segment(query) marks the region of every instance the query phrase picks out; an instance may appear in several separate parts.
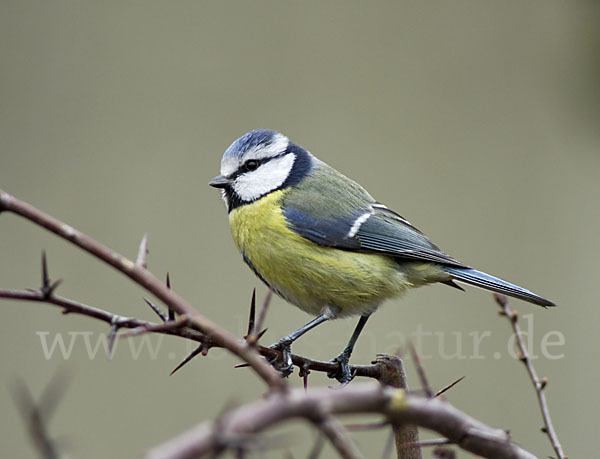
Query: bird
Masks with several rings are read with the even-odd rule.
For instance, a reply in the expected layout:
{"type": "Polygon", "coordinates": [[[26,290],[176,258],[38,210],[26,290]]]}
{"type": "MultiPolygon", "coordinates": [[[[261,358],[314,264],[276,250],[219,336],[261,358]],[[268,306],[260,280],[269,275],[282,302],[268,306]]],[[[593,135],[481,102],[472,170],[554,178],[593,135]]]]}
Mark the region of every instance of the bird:
{"type": "Polygon", "coordinates": [[[261,281],[286,301],[315,317],[305,325],[274,343],[271,348],[281,351],[281,362],[270,362],[287,377],[292,371],[291,346],[294,341],[321,323],[337,318],[360,316],[351,338],[341,353],[332,360],[338,367],[328,375],[344,385],[352,380],[349,361],[356,342],[369,317],[386,300],[401,296],[408,289],[434,283],[441,283],[464,290],[457,282],[463,283],[510,296],[545,307],[556,304],[526,289],[470,267],[443,252],[409,221],[372,197],[361,185],[347,177],[277,131],[257,128],[241,136],[226,149],[221,159],[220,174],[209,182],[210,186],[220,189],[227,209],[232,237],[245,262],[261,281]]]}

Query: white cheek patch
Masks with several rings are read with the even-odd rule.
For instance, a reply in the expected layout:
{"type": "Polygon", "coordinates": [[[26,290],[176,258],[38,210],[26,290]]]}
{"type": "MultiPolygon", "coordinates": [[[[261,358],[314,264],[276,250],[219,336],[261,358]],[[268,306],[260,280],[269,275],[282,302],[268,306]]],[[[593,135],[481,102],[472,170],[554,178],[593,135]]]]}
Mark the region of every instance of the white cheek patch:
{"type": "Polygon", "coordinates": [[[245,173],[237,177],[233,185],[234,192],[244,201],[250,202],[278,188],[284,183],[292,169],[295,159],[295,155],[291,153],[267,162],[254,171],[245,173]]]}

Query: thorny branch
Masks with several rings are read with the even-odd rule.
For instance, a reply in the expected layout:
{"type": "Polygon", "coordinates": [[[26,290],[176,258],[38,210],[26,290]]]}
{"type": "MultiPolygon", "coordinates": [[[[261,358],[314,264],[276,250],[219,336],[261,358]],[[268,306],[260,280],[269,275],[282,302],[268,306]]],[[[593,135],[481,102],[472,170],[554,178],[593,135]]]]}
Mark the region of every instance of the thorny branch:
{"type": "MultiPolygon", "coordinates": [[[[477,454],[496,457],[534,457],[511,442],[506,432],[488,427],[435,397],[453,386],[456,382],[449,385],[433,397],[423,398],[400,389],[382,388],[372,389],[365,385],[354,385],[341,391],[318,389],[301,395],[295,390],[271,391],[268,399],[227,412],[218,422],[235,432],[244,433],[258,432],[279,421],[297,417],[304,418],[317,425],[343,458],[361,457],[347,431],[333,416],[350,413],[380,413],[388,420],[383,424],[392,424],[397,429],[417,425],[436,431],[445,436],[448,441],[477,454]],[[252,414],[254,409],[258,410],[259,422],[248,423],[244,416],[252,414]],[[269,415],[265,414],[275,399],[278,408],[269,415]]],[[[121,328],[132,329],[126,336],[144,333],[161,333],[179,336],[199,343],[199,348],[175,369],[180,367],[200,352],[205,355],[211,347],[222,347],[241,358],[273,389],[286,388],[278,374],[260,358],[259,354],[272,359],[279,356],[279,351],[258,345],[258,341],[266,330],[261,331],[271,294],[267,296],[256,325],[254,319],[254,299],[246,342],[231,335],[199,313],[170,289],[170,280],[164,285],[146,269],[146,255],[148,251],[148,239],[146,234],[141,241],[135,263],[58,220],[0,190],[0,211],[12,212],[51,231],[117,269],[160,299],[168,307],[168,315],[147,300],[148,304],[161,319],[161,324],[119,315],[56,295],[55,291],[61,281],[50,282],[45,253],[42,258],[42,286],[36,290],[18,290],[0,289],[0,298],[43,302],[61,307],[64,314],[76,313],[103,321],[110,325],[111,342],[121,328]]],[[[186,457],[191,450],[194,454],[202,447],[214,452],[227,445],[223,435],[200,428],[195,429],[160,446],[153,453],[170,453],[169,457],[186,457]]],[[[559,457],[565,458],[551,423],[543,391],[547,379],[539,380],[528,357],[516,319],[516,313],[511,312],[504,298],[496,297],[504,314],[510,317],[523,357],[535,386],[544,417],[545,428],[559,457]]],[[[389,368],[379,358],[370,365],[354,365],[351,370],[355,375],[374,378],[385,384],[398,385],[389,381],[389,368]]],[[[336,363],[319,361],[293,355],[292,360],[306,380],[310,371],[330,372],[336,369],[336,363]]],[[[419,452],[417,446],[426,446],[418,442],[415,430],[414,441],[399,442],[396,434],[398,457],[405,457],[401,449],[419,452]]],[[[430,393],[424,372],[416,360],[421,381],[430,393]]]]}
{"type": "MultiPolygon", "coordinates": [[[[61,307],[64,314],[74,313],[100,320],[112,326],[116,324],[119,328],[130,329],[136,335],[146,332],[158,333],[178,336],[198,342],[201,346],[198,352],[194,351],[194,356],[200,353],[203,346],[205,350],[211,347],[222,347],[204,334],[187,325],[188,321],[179,319],[159,323],[118,315],[102,309],[55,295],[48,296],[39,290],[22,290],[0,289],[0,298],[47,303],[61,307]]],[[[335,363],[316,360],[297,355],[292,355],[293,362],[297,367],[324,373],[332,371],[337,368],[335,363]]],[[[382,368],[374,363],[369,365],[354,365],[350,367],[358,376],[367,377],[378,379],[382,378],[382,368]]],[[[258,345],[258,351],[261,355],[272,359],[280,356],[280,351],[258,345]]]]}
{"type": "Polygon", "coordinates": [[[510,308],[507,297],[497,293],[493,295],[500,308],[500,314],[508,318],[513,330],[519,350],[519,358],[525,365],[536,392],[540,407],[544,424],[541,430],[546,433],[554,450],[559,458],[563,459],[567,458],[563,450],[553,426],[551,419],[549,410],[545,395],[545,391],[548,381],[546,377],[540,379],[536,372],[528,352],[518,321],[518,313],[510,308]]]}
{"type": "MultiPolygon", "coordinates": [[[[268,398],[251,403],[225,413],[220,419],[218,430],[204,424],[195,427],[149,451],[147,458],[178,459],[201,457],[217,450],[229,436],[260,432],[269,427],[290,419],[302,419],[317,422],[324,417],[364,413],[383,415],[390,423],[399,425],[414,424],[437,432],[467,451],[486,457],[520,459],[531,459],[536,457],[510,441],[508,434],[504,430],[492,428],[458,410],[448,403],[436,398],[432,399],[409,393],[403,390],[372,383],[355,383],[336,392],[326,388],[315,388],[306,393],[303,389],[293,389],[286,393],[271,394],[268,398]]],[[[347,454],[343,458],[353,458],[358,456],[347,454]]]]}
{"type": "MultiPolygon", "coordinates": [[[[142,266],[144,256],[139,256],[140,265],[114,251],[68,225],[0,189],[0,212],[5,211],[11,212],[45,228],[75,245],[116,269],[150,292],[179,314],[188,316],[193,328],[204,334],[217,344],[227,349],[248,363],[261,378],[273,389],[282,389],[285,385],[275,370],[256,353],[254,349],[248,346],[241,340],[232,335],[198,312],[182,298],[158,280],[155,276],[142,266]]],[[[146,252],[142,247],[141,253],[146,252]]]]}

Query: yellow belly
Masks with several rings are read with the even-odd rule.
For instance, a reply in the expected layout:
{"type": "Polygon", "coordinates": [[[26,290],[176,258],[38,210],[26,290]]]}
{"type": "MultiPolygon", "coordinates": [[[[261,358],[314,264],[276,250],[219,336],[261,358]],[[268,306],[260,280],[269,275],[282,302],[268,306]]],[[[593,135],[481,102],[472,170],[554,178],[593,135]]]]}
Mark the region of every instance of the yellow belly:
{"type": "Polygon", "coordinates": [[[232,210],[229,215],[230,225],[235,244],[255,269],[282,297],[305,311],[316,315],[328,307],[339,311],[339,316],[359,314],[373,311],[385,299],[399,295],[409,288],[431,282],[441,272],[438,266],[427,263],[407,263],[400,265],[390,257],[374,254],[364,254],[332,248],[319,246],[298,235],[287,227],[279,204],[285,192],[280,190],[272,193],[252,203],[232,210]]]}

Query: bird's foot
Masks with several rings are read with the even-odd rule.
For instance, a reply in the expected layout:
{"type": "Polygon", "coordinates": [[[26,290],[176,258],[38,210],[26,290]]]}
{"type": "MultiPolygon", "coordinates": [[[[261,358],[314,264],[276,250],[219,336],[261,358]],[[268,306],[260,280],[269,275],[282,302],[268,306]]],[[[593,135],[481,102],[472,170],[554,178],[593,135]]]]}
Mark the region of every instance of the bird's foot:
{"type": "Polygon", "coordinates": [[[344,351],[339,355],[330,361],[338,364],[338,368],[335,370],[328,373],[328,377],[337,380],[340,384],[338,387],[331,387],[337,389],[344,387],[354,379],[355,373],[350,370],[349,362],[350,354],[344,351]]]}
{"type": "Polygon", "coordinates": [[[268,347],[271,349],[277,350],[281,352],[281,357],[277,358],[267,359],[274,368],[281,373],[282,377],[286,377],[290,375],[293,371],[293,366],[291,354],[291,342],[284,338],[268,347]]]}

